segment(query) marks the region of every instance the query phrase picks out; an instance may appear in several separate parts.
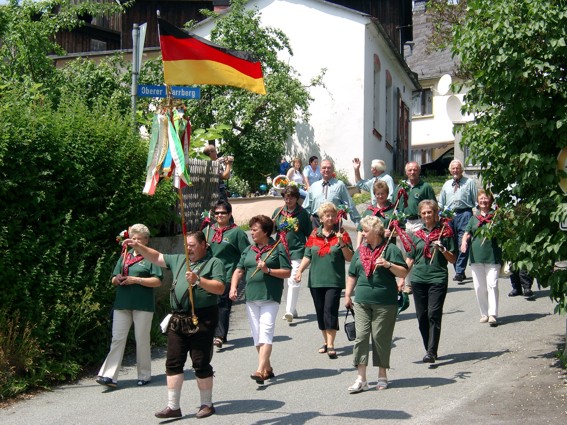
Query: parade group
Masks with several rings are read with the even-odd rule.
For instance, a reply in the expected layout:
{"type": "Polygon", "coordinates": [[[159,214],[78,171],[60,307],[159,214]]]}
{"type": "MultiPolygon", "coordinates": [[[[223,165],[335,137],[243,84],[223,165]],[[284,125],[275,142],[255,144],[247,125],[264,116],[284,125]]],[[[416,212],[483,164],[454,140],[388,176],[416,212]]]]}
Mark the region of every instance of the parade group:
{"type": "MultiPolygon", "coordinates": [[[[338,358],[334,343],[339,324],[339,309],[342,295],[344,307],[353,311],[356,331],[353,350],[353,364],[357,370],[357,378],[347,390],[352,394],[368,390],[367,368],[372,350],[372,365],[378,368],[377,390],[387,389],[393,333],[402,294],[412,294],[418,325],[424,348],[423,363],[433,363],[437,360],[444,303],[448,286],[448,264],[454,264],[456,283],[463,283],[469,261],[480,314],[480,322],[498,326],[498,281],[502,258],[498,243],[483,234],[483,226],[490,226],[494,214],[491,194],[478,188],[474,180],[463,175],[463,164],[454,159],[448,168],[452,178],[444,184],[437,200],[433,187],[421,179],[419,163],[410,162],[405,165],[406,178],[396,188],[383,160],[373,160],[371,164],[372,178],[364,179],[360,175],[361,160],[353,159],[356,186],[371,193],[371,202],[361,217],[344,183],[336,178],[333,161],[312,156],[304,170],[299,159],[295,158],[286,174],[291,183],[282,190],[283,204],[270,215],[256,215],[249,220],[251,242],[246,232],[235,224],[222,180],[228,177],[233,158],[223,162],[221,173],[221,196],[211,210],[214,220],[204,221],[202,230],[188,233],[186,237],[187,254],[164,254],[148,246],[150,231],[142,224],[131,225],[123,242],[124,250],[113,271],[112,283],[116,288],[110,351],[95,382],[108,387],[115,388],[130,326],[134,323],[138,385],[145,386],[151,379],[150,329],[155,308],[154,289],[161,285],[163,267],[172,271],[173,279],[170,294],[171,314],[163,325],[167,335],[167,406],[154,415],[159,418],[178,418],[182,416],[180,402],[186,360],[189,354],[200,396],[200,407],[195,417],[204,418],[214,414],[212,357],[214,346],[221,348],[227,340],[231,307],[243,285],[248,319],[258,358],[258,368],[249,377],[260,385],[276,376],[271,361],[275,323],[286,283],[285,313],[281,319],[291,323],[297,316],[296,305],[301,285],[305,280],[311,294],[322,339],[318,352],[332,359],[338,358]],[[342,225],[347,216],[357,227],[357,240],[353,242],[342,225]]],[[[517,287],[508,295],[531,294],[530,277],[516,273],[517,287]]],[[[208,155],[216,161],[216,150],[208,155]]]]}

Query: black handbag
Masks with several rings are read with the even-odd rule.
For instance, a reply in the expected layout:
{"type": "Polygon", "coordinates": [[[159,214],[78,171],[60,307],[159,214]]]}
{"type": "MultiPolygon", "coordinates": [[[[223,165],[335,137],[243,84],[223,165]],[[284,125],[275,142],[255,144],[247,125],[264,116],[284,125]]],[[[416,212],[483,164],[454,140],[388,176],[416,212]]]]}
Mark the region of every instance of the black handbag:
{"type": "Polygon", "coordinates": [[[356,339],[356,329],[354,319],[354,312],[353,310],[349,308],[346,313],[345,318],[344,328],[348,341],[352,341],[356,339]],[[347,322],[349,311],[352,315],[353,321],[351,322],[347,322]]]}

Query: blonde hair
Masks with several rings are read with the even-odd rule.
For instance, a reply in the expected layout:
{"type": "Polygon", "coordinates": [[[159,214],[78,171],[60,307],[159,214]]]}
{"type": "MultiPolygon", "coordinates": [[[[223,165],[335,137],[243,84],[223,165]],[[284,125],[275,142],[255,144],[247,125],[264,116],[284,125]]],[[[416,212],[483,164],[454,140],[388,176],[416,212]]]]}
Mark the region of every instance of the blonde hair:
{"type": "Polygon", "coordinates": [[[317,213],[320,218],[321,218],[327,213],[331,211],[335,213],[336,215],[338,212],[337,207],[331,202],[325,202],[320,205],[318,210],[317,213]]]}
{"type": "Polygon", "coordinates": [[[292,165],[295,165],[296,162],[300,162],[299,163],[300,168],[302,168],[302,162],[300,158],[298,157],[296,157],[292,159],[291,162],[292,165]]]}
{"type": "Polygon", "coordinates": [[[367,229],[370,231],[374,232],[378,235],[383,238],[385,233],[385,229],[383,223],[378,217],[374,216],[366,216],[361,220],[360,224],[363,229],[367,229]]]}
{"type": "Polygon", "coordinates": [[[131,226],[130,225],[129,232],[130,237],[134,234],[138,234],[143,236],[149,239],[150,235],[150,231],[146,225],[142,224],[135,224],[131,226]]]}

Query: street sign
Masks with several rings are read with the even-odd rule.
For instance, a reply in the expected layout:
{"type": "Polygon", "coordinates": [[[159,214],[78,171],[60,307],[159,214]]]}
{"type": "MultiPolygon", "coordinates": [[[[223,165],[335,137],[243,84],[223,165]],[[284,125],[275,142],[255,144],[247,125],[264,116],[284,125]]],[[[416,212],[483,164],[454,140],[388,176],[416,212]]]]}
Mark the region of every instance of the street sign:
{"type": "MultiPolygon", "coordinates": [[[[171,91],[172,97],[178,99],[200,99],[200,87],[194,87],[172,86],[171,91]]],[[[157,85],[138,85],[137,95],[140,97],[149,97],[162,98],[167,97],[166,87],[157,85]]]]}

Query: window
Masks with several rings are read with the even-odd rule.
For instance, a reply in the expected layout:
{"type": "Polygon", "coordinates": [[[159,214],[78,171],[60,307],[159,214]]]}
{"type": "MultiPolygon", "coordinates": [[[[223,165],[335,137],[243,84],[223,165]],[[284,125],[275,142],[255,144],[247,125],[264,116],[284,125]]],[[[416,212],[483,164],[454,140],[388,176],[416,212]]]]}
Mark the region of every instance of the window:
{"type": "Polygon", "coordinates": [[[412,101],[412,116],[418,116],[433,115],[432,105],[433,95],[431,88],[428,88],[421,91],[417,91],[413,92],[412,101]]]}

